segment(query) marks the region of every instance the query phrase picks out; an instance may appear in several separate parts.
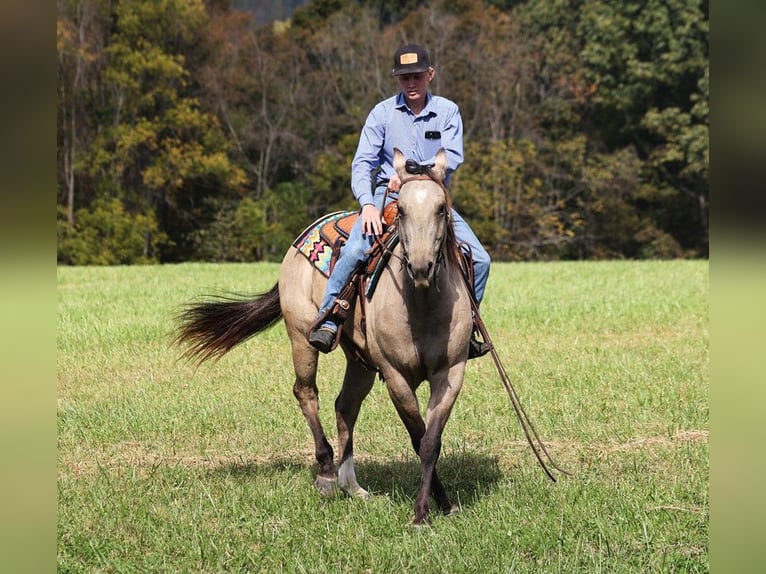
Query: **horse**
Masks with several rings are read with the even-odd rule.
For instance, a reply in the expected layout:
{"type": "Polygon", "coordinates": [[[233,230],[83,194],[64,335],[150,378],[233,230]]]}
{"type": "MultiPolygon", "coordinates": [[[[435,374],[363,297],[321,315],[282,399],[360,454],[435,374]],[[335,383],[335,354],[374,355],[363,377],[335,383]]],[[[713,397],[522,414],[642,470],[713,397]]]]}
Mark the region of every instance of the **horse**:
{"type": "Polygon", "coordinates": [[[317,385],[318,351],[307,342],[307,333],[316,319],[327,279],[293,246],[286,253],[281,264],[278,282],[267,292],[253,298],[225,297],[189,304],[179,316],[178,342],[189,346],[185,355],[201,361],[222,356],[235,346],[283,319],[291,345],[295,379],[292,391],[313,435],[318,470],[314,485],[321,494],[328,495],[339,489],[352,496],[370,496],[357,482],[353,456],[353,433],[361,405],[373,386],[377,370],[410,437],[412,445],[421,463],[421,480],[414,504],[413,526],[429,523],[429,502],[431,494],[443,515],[451,515],[459,510],[449,498],[436,469],[441,450],[443,431],[462,387],[472,329],[472,295],[460,265],[465,265],[451,225],[451,198],[444,184],[447,158],[443,149],[437,153],[434,164],[425,174],[413,175],[407,173],[403,153],[396,149],[393,164],[402,183],[399,191],[397,221],[399,241],[392,251],[391,260],[379,277],[374,295],[362,305],[353,303],[342,331],[346,366],[342,386],[334,404],[337,426],[338,464],[319,419],[319,393],[317,385]],[[425,418],[421,416],[416,390],[426,379],[431,387],[425,418]]]}

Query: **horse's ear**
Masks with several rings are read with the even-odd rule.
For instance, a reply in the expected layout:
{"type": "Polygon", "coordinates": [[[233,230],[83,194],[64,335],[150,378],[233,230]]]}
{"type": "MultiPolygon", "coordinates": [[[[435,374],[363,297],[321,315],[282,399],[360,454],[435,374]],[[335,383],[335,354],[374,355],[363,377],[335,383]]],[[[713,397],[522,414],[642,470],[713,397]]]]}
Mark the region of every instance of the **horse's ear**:
{"type": "Polygon", "coordinates": [[[431,168],[431,175],[436,179],[441,182],[443,182],[446,175],[447,163],[446,153],[444,148],[440,148],[435,157],[435,163],[433,168],[431,168]]]}
{"type": "Polygon", "coordinates": [[[405,165],[406,161],[404,155],[398,148],[394,147],[393,152],[393,166],[400,180],[404,180],[406,178],[406,174],[405,165]]]}

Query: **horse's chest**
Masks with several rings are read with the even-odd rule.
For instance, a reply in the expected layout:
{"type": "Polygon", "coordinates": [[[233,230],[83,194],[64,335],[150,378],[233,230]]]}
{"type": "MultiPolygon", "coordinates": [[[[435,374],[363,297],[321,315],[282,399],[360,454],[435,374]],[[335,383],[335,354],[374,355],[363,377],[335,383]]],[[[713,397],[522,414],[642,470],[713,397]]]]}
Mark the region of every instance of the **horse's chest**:
{"type": "Polygon", "coordinates": [[[413,322],[411,316],[403,320],[390,322],[386,326],[379,324],[375,332],[375,345],[377,353],[382,361],[399,365],[400,369],[423,374],[437,368],[447,360],[450,337],[450,329],[431,322],[413,322]]]}
{"type": "Polygon", "coordinates": [[[367,309],[367,326],[366,339],[373,358],[378,364],[391,363],[408,370],[419,372],[438,370],[467,347],[467,339],[470,334],[470,308],[459,296],[459,290],[451,283],[441,282],[439,287],[427,290],[414,289],[405,276],[401,275],[384,277],[367,309]],[[396,293],[402,299],[394,303],[392,293],[396,293]]]}

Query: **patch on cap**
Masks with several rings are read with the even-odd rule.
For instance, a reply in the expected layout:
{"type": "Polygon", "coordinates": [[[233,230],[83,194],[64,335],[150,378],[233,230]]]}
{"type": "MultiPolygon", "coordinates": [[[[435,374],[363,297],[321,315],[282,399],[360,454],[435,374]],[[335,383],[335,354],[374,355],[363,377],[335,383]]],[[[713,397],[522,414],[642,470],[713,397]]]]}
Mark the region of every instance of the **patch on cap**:
{"type": "Polygon", "coordinates": [[[418,54],[413,52],[409,52],[407,53],[401,54],[399,61],[401,65],[417,64],[418,60],[418,54]]]}

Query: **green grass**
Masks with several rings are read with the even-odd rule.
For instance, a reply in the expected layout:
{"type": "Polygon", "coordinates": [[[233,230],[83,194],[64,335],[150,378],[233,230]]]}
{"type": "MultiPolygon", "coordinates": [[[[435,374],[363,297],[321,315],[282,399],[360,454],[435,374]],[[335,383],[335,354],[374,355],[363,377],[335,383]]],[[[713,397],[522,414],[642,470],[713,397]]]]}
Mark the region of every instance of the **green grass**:
{"type": "MultiPolygon", "coordinates": [[[[173,319],[181,304],[198,295],[224,291],[259,293],[272,287],[280,268],[273,264],[230,265],[194,264],[155,267],[58,268],[58,567],[60,572],[206,572],[539,573],[708,572],[708,263],[703,261],[494,264],[482,310],[486,324],[526,408],[555,459],[574,474],[549,482],[529,449],[489,356],[469,363],[464,387],[445,431],[440,472],[450,495],[461,504],[462,513],[448,518],[434,514],[430,529],[409,529],[420,468],[382,384],[377,383],[363,407],[355,438],[359,482],[376,494],[371,500],[321,498],[313,489],[313,443],[291,391],[293,377],[287,338],[281,323],[216,362],[197,368],[177,361],[178,349],[171,346],[173,319]]],[[[321,414],[328,435],[335,440],[333,405],[344,367],[339,351],[320,361],[321,414]]]]}

